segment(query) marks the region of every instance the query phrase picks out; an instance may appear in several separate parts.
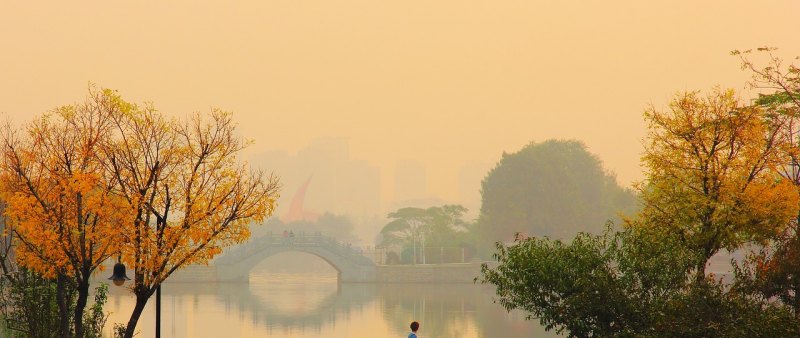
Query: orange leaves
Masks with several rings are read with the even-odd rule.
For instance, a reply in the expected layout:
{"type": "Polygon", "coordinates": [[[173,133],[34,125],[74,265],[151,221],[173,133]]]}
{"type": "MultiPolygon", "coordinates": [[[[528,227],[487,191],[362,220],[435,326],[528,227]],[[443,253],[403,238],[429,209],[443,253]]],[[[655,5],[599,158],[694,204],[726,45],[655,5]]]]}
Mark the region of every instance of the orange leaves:
{"type": "Polygon", "coordinates": [[[4,217],[18,237],[17,256],[21,264],[46,276],[52,276],[56,273],[74,275],[78,278],[88,278],[91,271],[116,251],[120,230],[130,214],[113,190],[103,169],[102,149],[109,144],[111,118],[117,110],[108,97],[92,88],[86,102],[58,108],[26,125],[22,132],[8,125],[2,130],[2,151],[0,155],[0,197],[6,205],[4,217]]]}
{"type": "Polygon", "coordinates": [[[796,217],[800,203],[797,190],[790,180],[773,176],[750,184],[742,194],[738,211],[742,215],[759,215],[759,217],[749,219],[750,223],[742,230],[751,234],[755,240],[762,240],[766,238],[771,238],[782,232],[792,218],[796,217]]]}
{"type": "Polygon", "coordinates": [[[148,289],[165,280],[173,271],[187,264],[206,263],[228,246],[249,238],[249,223],[261,221],[272,214],[278,194],[278,182],[276,177],[252,170],[238,162],[237,156],[248,143],[236,136],[235,124],[229,112],[214,109],[208,117],[195,113],[184,121],[166,119],[149,104],[139,105],[126,102],[114,91],[92,89],[84,102],[57,108],[28,124],[23,131],[7,125],[0,135],[3,147],[0,153],[0,197],[7,205],[5,212],[10,228],[19,235],[18,258],[23,265],[49,276],[58,273],[87,277],[104,259],[121,254],[123,262],[135,270],[136,284],[148,289]]]}
{"type": "Polygon", "coordinates": [[[724,247],[733,249],[746,242],[762,240],[782,230],[798,210],[798,193],[789,181],[777,174],[784,164],[787,150],[795,148],[783,135],[787,121],[785,117],[767,114],[761,108],[741,105],[732,90],[715,89],[712,93],[702,96],[696,92],[676,95],[666,112],[650,108],[645,113],[649,131],[643,163],[646,168],[647,179],[640,187],[644,204],[642,216],[652,226],[667,227],[679,232],[693,247],[709,257],[724,247]]]}
{"type": "Polygon", "coordinates": [[[132,222],[124,228],[123,261],[136,271],[136,284],[147,290],[166,279],[173,271],[187,264],[206,263],[226,247],[249,238],[249,223],[260,221],[272,213],[278,190],[277,178],[249,170],[238,162],[237,156],[247,143],[235,136],[235,126],[230,113],[216,110],[208,117],[193,113],[186,121],[166,120],[150,106],[126,105],[125,113],[116,118],[114,134],[121,135],[107,151],[110,174],[119,185],[116,190],[133,211],[132,222]]]}

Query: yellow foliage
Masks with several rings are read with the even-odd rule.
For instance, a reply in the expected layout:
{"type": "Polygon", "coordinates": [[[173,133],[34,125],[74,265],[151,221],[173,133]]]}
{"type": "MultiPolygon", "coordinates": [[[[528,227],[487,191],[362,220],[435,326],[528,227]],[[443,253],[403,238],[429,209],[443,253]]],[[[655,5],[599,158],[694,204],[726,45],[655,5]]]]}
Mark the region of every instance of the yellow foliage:
{"type": "Polygon", "coordinates": [[[722,248],[735,249],[747,242],[763,240],[783,229],[798,212],[798,192],[791,182],[778,174],[783,165],[783,157],[795,148],[784,134],[786,118],[767,114],[759,108],[740,104],[733,91],[717,89],[705,97],[693,92],[676,95],[666,112],[650,108],[645,113],[649,131],[643,158],[647,179],[639,185],[644,206],[639,220],[635,223],[677,231],[695,249],[707,259],[722,248]]]}
{"type": "Polygon", "coordinates": [[[188,264],[206,264],[226,247],[246,240],[250,235],[249,224],[262,221],[273,212],[278,194],[278,182],[276,177],[251,170],[237,161],[237,155],[246,146],[245,142],[235,136],[235,124],[230,113],[214,110],[209,118],[194,113],[187,121],[166,120],[150,106],[123,104],[127,108],[117,121],[117,133],[126,137],[116,141],[109,153],[111,174],[119,184],[117,192],[134,212],[130,223],[124,227],[122,253],[124,263],[135,270],[135,287],[143,294],[150,292],[176,270],[188,264]]]}
{"type": "Polygon", "coordinates": [[[106,259],[120,255],[123,262],[135,271],[134,287],[138,295],[147,296],[174,271],[185,265],[206,263],[228,246],[245,240],[250,236],[249,224],[262,221],[273,213],[278,194],[278,178],[248,168],[237,161],[237,155],[248,143],[235,136],[235,125],[229,112],[214,110],[208,118],[196,113],[185,121],[166,119],[150,105],[138,105],[126,102],[114,91],[105,89],[98,91],[92,87],[85,103],[59,107],[28,124],[22,132],[8,125],[3,129],[0,175],[0,198],[6,205],[5,214],[10,230],[18,234],[17,258],[21,264],[47,276],[64,274],[86,279],[106,259]]]}
{"type": "Polygon", "coordinates": [[[59,273],[86,280],[94,269],[116,251],[122,226],[127,222],[131,214],[119,195],[114,194],[104,173],[102,159],[103,148],[110,139],[111,118],[115,109],[108,96],[92,91],[87,102],[58,108],[25,126],[21,131],[8,125],[2,130],[2,150],[0,154],[0,197],[5,205],[5,218],[10,231],[14,231],[19,242],[16,248],[16,256],[20,264],[50,278],[59,273]]]}

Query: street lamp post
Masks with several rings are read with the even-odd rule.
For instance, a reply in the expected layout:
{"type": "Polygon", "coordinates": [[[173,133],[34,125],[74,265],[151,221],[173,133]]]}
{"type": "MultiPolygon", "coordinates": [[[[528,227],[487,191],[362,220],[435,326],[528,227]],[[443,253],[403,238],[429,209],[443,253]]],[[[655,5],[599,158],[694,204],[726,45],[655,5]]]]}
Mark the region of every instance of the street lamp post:
{"type": "MultiPolygon", "coordinates": [[[[108,279],[113,281],[114,285],[118,286],[122,286],[126,281],[131,279],[126,276],[126,269],[124,265],[120,261],[114,265],[113,270],[112,276],[108,278],[108,279]]],[[[156,313],[155,336],[156,338],[160,338],[161,310],[161,286],[160,282],[156,288],[156,313]]]]}
{"type": "Polygon", "coordinates": [[[161,316],[161,284],[159,283],[156,288],[156,311],[155,338],[160,338],[161,316]]]}

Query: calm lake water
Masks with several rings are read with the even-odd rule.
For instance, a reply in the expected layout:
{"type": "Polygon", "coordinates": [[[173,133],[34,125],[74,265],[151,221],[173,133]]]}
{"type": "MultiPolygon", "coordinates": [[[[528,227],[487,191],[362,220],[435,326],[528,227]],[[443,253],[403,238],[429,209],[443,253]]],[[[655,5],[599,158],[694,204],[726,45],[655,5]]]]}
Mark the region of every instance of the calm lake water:
{"type": "MultiPolygon", "coordinates": [[[[162,287],[162,337],[218,338],[251,337],[299,338],[312,337],[406,337],[409,323],[414,320],[421,322],[419,337],[462,337],[467,338],[490,337],[554,337],[554,333],[545,333],[536,320],[526,321],[522,313],[507,313],[500,305],[492,303],[493,288],[469,284],[337,284],[335,271],[314,261],[304,263],[309,269],[297,269],[298,264],[290,264],[292,268],[286,268],[286,261],[296,263],[295,257],[279,255],[276,261],[260,266],[251,273],[250,283],[224,283],[209,285],[199,284],[165,283],[162,287]]],[[[106,328],[109,337],[114,322],[126,322],[135,300],[124,288],[111,286],[107,310],[111,312],[106,328]]],[[[154,337],[155,295],[150,301],[138,325],[139,338],[154,337]]]]}

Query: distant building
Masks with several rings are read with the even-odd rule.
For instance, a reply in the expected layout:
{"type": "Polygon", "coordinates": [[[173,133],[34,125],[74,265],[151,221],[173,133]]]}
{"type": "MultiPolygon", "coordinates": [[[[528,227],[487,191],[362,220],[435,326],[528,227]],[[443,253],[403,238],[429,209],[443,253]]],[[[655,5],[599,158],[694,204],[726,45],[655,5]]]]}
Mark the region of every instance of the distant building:
{"type": "Polygon", "coordinates": [[[425,166],[422,163],[413,161],[398,161],[395,168],[394,203],[410,200],[424,199],[429,197],[427,189],[427,174],[425,166]]]}
{"type": "Polygon", "coordinates": [[[371,165],[366,161],[351,159],[348,139],[343,138],[322,138],[313,141],[309,146],[300,150],[295,155],[284,151],[271,151],[254,156],[251,162],[254,166],[274,171],[280,178],[283,186],[275,216],[294,218],[307,218],[327,212],[349,215],[357,224],[372,219],[381,214],[380,195],[380,172],[378,167],[371,165]],[[298,203],[303,207],[297,210],[298,203]]]}

